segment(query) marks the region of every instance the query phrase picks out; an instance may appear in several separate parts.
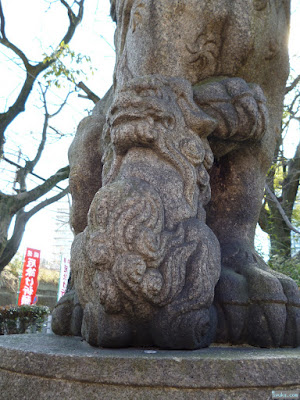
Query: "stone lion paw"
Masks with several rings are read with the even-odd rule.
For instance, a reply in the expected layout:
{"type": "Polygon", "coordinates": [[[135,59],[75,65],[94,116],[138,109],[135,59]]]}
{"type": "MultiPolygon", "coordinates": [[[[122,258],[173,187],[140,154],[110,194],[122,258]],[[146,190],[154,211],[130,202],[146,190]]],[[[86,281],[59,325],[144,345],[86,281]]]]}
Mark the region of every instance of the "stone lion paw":
{"type": "Polygon", "coordinates": [[[288,277],[272,270],[252,251],[240,249],[230,256],[223,257],[223,266],[219,282],[216,287],[215,300],[218,316],[218,324],[217,341],[224,343],[228,341],[235,344],[246,343],[251,345],[263,347],[296,346],[300,344],[300,292],[295,282],[288,277]]]}

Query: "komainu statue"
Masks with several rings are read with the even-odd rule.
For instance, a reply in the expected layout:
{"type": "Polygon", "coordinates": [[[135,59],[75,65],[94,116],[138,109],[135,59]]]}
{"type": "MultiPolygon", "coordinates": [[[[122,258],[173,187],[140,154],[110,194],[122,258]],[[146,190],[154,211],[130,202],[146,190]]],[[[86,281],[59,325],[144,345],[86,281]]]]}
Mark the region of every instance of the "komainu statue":
{"type": "Polygon", "coordinates": [[[53,314],[53,331],[62,335],[80,335],[92,345],[105,347],[152,346],[168,349],[194,349],[207,346],[214,341],[235,344],[245,343],[263,347],[296,346],[300,344],[300,300],[297,285],[287,277],[271,270],[254,251],[254,234],[261,206],[267,169],[270,165],[279,133],[285,84],[288,73],[287,37],[289,24],[289,0],[111,0],[111,14],[116,23],[115,45],[117,55],[113,87],[96,106],[92,114],[81,122],[69,153],[71,171],[70,186],[73,199],[71,222],[76,236],[72,247],[71,262],[72,273],[69,291],[58,303],[53,314]]]}

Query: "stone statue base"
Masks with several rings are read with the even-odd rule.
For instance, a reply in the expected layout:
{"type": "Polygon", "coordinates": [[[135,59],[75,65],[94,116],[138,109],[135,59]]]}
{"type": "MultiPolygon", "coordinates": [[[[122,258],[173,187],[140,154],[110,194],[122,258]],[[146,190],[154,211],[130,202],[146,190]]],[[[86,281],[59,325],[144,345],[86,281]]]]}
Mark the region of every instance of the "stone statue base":
{"type": "Polygon", "coordinates": [[[213,346],[207,349],[191,351],[167,351],[141,348],[137,349],[104,349],[92,347],[78,337],[62,337],[51,335],[12,335],[0,337],[0,388],[1,398],[9,400],[28,399],[37,398],[41,400],[64,399],[100,399],[104,400],[123,399],[173,399],[229,400],[272,399],[272,390],[300,390],[299,376],[300,364],[300,349],[259,349],[247,346],[213,346]]]}

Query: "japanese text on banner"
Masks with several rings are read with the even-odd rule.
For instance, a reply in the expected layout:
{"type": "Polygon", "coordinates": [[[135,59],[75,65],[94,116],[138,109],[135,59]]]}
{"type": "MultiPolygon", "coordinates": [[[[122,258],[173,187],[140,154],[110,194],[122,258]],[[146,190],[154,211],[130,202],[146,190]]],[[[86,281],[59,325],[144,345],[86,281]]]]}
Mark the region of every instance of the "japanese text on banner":
{"type": "Polygon", "coordinates": [[[38,285],[38,277],[40,261],[40,250],[33,249],[31,248],[27,248],[26,251],[20,287],[18,301],[18,305],[30,305],[34,303],[35,298],[38,285]]]}

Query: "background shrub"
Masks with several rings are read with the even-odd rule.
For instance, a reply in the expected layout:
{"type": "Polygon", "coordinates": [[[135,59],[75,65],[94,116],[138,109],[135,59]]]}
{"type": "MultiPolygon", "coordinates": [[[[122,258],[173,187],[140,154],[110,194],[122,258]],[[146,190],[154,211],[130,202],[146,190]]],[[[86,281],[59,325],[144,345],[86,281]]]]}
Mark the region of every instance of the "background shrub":
{"type": "Polygon", "coordinates": [[[41,331],[45,322],[45,320],[49,313],[50,312],[48,307],[42,306],[28,305],[18,306],[8,305],[10,306],[0,307],[0,335],[9,334],[33,333],[41,331]]]}

